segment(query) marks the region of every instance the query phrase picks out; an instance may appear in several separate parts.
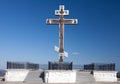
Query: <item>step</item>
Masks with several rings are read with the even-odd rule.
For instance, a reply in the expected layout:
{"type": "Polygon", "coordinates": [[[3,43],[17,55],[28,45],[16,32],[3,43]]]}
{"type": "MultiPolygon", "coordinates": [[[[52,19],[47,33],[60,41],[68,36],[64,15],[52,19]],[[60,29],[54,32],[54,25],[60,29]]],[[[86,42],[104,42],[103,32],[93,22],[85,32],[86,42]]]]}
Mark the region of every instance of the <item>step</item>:
{"type": "Polygon", "coordinates": [[[79,71],[78,70],[77,75],[76,79],[77,77],[76,82],[79,83],[95,83],[95,80],[92,74],[89,73],[91,72],[79,71]]]}
{"type": "Polygon", "coordinates": [[[43,83],[43,79],[42,79],[41,75],[43,71],[37,70],[33,70],[35,71],[29,71],[29,72],[26,78],[25,77],[25,82],[36,82],[43,83]]]}

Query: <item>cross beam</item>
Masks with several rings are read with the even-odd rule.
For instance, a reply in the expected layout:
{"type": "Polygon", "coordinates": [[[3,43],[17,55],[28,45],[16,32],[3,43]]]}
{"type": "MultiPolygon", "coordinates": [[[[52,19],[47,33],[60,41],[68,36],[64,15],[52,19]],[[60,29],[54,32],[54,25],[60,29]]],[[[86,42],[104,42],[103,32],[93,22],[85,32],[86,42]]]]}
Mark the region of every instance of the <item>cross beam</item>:
{"type": "Polygon", "coordinates": [[[64,5],[60,5],[59,10],[55,10],[55,15],[60,16],[60,18],[58,19],[48,19],[46,20],[46,24],[52,25],[53,24],[59,24],[59,45],[58,52],[60,57],[59,58],[59,62],[63,62],[63,58],[67,55],[65,55],[64,46],[64,24],[77,24],[78,23],[77,19],[64,19],[65,14],[66,15],[69,15],[69,10],[64,10],[64,5]]]}

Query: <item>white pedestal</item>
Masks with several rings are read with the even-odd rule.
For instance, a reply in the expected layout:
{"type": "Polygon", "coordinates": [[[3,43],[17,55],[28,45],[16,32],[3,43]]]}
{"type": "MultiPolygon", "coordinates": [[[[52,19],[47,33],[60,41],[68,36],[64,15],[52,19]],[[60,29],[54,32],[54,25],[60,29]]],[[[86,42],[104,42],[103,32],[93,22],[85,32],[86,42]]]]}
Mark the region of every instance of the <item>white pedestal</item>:
{"type": "Polygon", "coordinates": [[[115,71],[94,71],[94,74],[93,74],[96,81],[105,82],[117,82],[117,77],[116,76],[117,72],[115,71]]]}
{"type": "Polygon", "coordinates": [[[72,70],[46,70],[45,73],[45,83],[76,83],[76,71],[72,70]]]}
{"type": "Polygon", "coordinates": [[[30,70],[20,69],[8,69],[5,76],[5,81],[12,81],[10,82],[14,81],[13,82],[17,81],[21,82],[24,81],[24,80],[26,77],[29,71],[30,70]]]}

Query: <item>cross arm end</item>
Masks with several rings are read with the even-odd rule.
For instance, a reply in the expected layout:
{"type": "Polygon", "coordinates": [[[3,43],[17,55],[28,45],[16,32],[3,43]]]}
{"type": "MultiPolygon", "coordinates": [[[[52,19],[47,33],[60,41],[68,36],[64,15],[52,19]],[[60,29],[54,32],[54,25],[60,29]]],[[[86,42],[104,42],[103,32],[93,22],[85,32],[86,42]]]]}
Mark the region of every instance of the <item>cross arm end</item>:
{"type": "Polygon", "coordinates": [[[59,24],[59,19],[46,19],[46,24],[59,24]]]}

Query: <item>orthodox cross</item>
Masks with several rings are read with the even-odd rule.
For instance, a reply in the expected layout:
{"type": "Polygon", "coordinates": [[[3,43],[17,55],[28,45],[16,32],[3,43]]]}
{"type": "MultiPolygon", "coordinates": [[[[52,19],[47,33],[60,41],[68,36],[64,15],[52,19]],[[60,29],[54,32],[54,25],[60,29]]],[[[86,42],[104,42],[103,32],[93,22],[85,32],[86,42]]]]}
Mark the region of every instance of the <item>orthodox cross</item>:
{"type": "Polygon", "coordinates": [[[59,53],[59,62],[63,62],[64,57],[67,57],[68,53],[67,55],[67,52],[64,51],[64,24],[77,24],[78,23],[77,19],[64,19],[65,14],[66,15],[69,15],[69,10],[64,10],[64,5],[60,5],[59,10],[55,10],[55,15],[60,16],[60,18],[58,19],[48,19],[46,20],[46,24],[59,24],[59,48],[55,46],[55,50],[59,53]]]}

